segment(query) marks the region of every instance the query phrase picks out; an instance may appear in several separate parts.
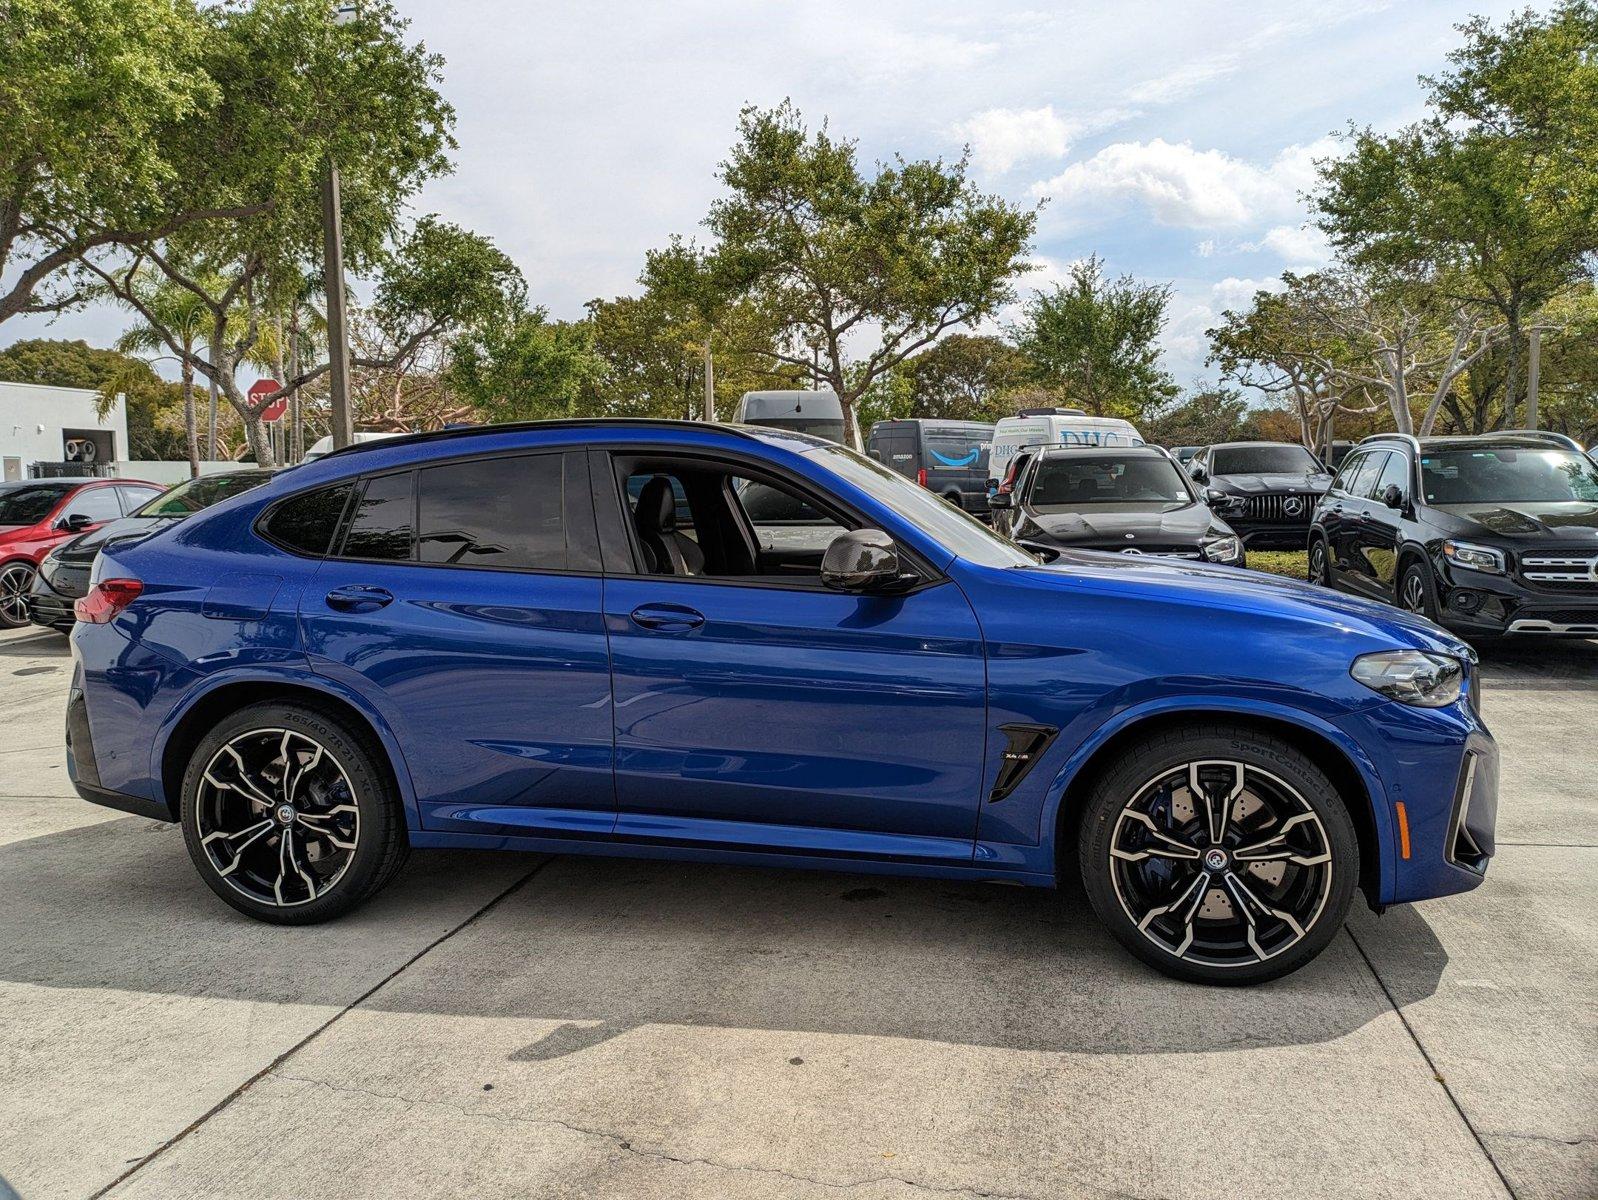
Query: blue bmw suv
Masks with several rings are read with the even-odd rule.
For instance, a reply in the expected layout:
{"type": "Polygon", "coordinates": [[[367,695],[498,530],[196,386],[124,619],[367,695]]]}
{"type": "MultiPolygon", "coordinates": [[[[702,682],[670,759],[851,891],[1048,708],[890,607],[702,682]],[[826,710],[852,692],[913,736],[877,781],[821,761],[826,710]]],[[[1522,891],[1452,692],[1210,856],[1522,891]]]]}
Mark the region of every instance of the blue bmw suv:
{"type": "Polygon", "coordinates": [[[217,896],[257,920],[304,925],[351,910],[393,878],[411,847],[479,847],[885,872],[1052,886],[1077,872],[1099,917],[1134,954],[1175,977],[1214,983],[1260,982],[1301,967],[1336,935],[1358,886],[1375,909],[1477,886],[1493,849],[1498,754],[1480,716],[1472,651],[1436,626],[1389,607],[1227,567],[1067,550],[1046,564],[892,471],[840,446],[778,430],[658,421],[573,421],[453,430],[359,445],[297,468],[136,544],[101,553],[90,593],[78,602],[67,732],[71,777],[85,799],[182,825],[194,865],[217,896]]]}

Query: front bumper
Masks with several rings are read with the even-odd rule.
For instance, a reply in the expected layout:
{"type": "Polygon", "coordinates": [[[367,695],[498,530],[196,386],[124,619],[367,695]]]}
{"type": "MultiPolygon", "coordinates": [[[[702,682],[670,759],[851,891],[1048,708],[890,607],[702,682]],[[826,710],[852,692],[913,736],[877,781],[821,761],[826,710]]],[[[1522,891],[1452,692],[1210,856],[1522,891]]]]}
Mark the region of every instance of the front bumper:
{"type": "Polygon", "coordinates": [[[1529,584],[1512,574],[1499,575],[1456,568],[1434,554],[1432,561],[1434,576],[1438,583],[1438,611],[1443,625],[1461,634],[1598,637],[1598,583],[1556,589],[1529,584]]]}
{"type": "Polygon", "coordinates": [[[1245,548],[1259,550],[1304,550],[1307,544],[1310,524],[1308,517],[1301,523],[1264,522],[1252,523],[1246,518],[1223,514],[1226,522],[1243,542],[1245,548]]]}

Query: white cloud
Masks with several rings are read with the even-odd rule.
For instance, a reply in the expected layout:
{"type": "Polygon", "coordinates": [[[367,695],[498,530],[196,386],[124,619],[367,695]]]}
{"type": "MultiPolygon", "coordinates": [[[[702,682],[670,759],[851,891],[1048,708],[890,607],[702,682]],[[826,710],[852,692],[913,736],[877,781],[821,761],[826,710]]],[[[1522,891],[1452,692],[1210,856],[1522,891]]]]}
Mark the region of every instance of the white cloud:
{"type": "Polygon", "coordinates": [[[1188,63],[1137,85],[1128,91],[1127,98],[1135,103],[1166,104],[1187,98],[1202,90],[1205,86],[1231,75],[1238,70],[1238,63],[1231,57],[1188,63]]]}
{"type": "Polygon", "coordinates": [[[1217,244],[1215,239],[1203,239],[1195,246],[1195,251],[1200,258],[1210,258],[1217,252],[1217,244]]]}
{"type": "Polygon", "coordinates": [[[1313,182],[1313,159],[1329,152],[1332,144],[1326,140],[1305,146],[1295,145],[1285,148],[1263,167],[1215,150],[1196,150],[1190,142],[1173,143],[1157,138],[1147,142],[1120,142],[1103,148],[1089,159],[1071,164],[1056,177],[1032,185],[1033,195],[1051,197],[1057,214],[1077,217],[1115,214],[1126,201],[1141,201],[1160,224],[1190,228],[1235,228],[1263,218],[1281,217],[1297,211],[1299,194],[1313,182]]]}
{"type": "Polygon", "coordinates": [[[1215,305],[1222,310],[1241,310],[1249,306],[1255,294],[1262,290],[1270,292],[1282,291],[1284,285],[1280,279],[1272,277],[1259,279],[1241,278],[1233,276],[1212,284],[1211,292],[1215,305]]]}
{"type": "Polygon", "coordinates": [[[1248,252],[1268,251],[1275,254],[1290,267],[1320,266],[1329,261],[1332,255],[1331,249],[1321,230],[1306,226],[1279,225],[1271,228],[1257,241],[1240,243],[1238,249],[1248,252]]]}
{"type": "Polygon", "coordinates": [[[995,108],[977,114],[953,127],[952,134],[970,146],[975,164],[982,170],[1002,174],[1021,162],[1039,159],[1057,159],[1066,155],[1072,140],[1082,131],[1076,122],[1058,116],[1051,105],[1035,109],[1017,109],[995,108]]]}

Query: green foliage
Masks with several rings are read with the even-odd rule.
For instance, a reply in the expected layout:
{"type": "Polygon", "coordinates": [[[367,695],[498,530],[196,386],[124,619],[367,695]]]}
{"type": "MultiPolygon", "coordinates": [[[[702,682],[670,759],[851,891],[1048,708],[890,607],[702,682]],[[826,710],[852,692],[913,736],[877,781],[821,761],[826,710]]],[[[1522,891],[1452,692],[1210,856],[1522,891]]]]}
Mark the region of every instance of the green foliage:
{"type": "Polygon", "coordinates": [[[459,397],[493,421],[554,418],[588,415],[582,405],[602,376],[605,365],[594,352],[592,331],[586,323],[550,322],[542,310],[531,310],[511,320],[499,322],[462,337],[452,346],[447,373],[448,384],[459,397]]]}
{"type": "Polygon", "coordinates": [[[141,459],[181,459],[186,456],[181,387],[160,379],[146,362],[120,352],[90,347],[83,340],[27,339],[0,350],[0,379],[51,386],[96,389],[109,399],[119,392],[125,393],[129,443],[124,456],[141,459]]]}
{"type": "Polygon", "coordinates": [[[1177,386],[1160,365],[1157,339],[1164,326],[1171,292],[1169,285],[1142,284],[1128,275],[1112,280],[1105,277],[1102,262],[1095,256],[1071,265],[1069,281],[1037,295],[1025,306],[1023,322],[1015,332],[1019,349],[1032,361],[1038,381],[1061,392],[1092,415],[1124,417],[1138,423],[1177,395],[1177,386]]]}
{"type": "Polygon", "coordinates": [[[183,187],[192,164],[174,160],[167,143],[173,130],[206,118],[220,97],[216,81],[193,67],[206,38],[205,20],[189,0],[0,0],[0,277],[0,322],[19,313],[52,310],[74,302],[76,294],[67,275],[79,251],[111,242],[119,231],[140,229],[172,219],[174,193],[183,187]]]}
{"type": "Polygon", "coordinates": [[[1238,390],[1224,386],[1198,387],[1179,401],[1159,411],[1141,425],[1140,430],[1149,441],[1164,446],[1204,445],[1247,438],[1253,431],[1254,426],[1247,402],[1238,390]]]}
{"type": "Polygon", "coordinates": [[[377,325],[394,342],[401,345],[441,334],[499,325],[525,310],[526,284],[517,266],[488,239],[431,215],[423,218],[381,260],[381,271],[370,312],[377,325]]]}
{"type": "Polygon", "coordinates": [[[868,173],[859,169],[853,142],[833,137],[825,126],[812,132],[789,102],[773,110],[746,108],[739,119],[739,140],[720,172],[729,193],[714,203],[706,224],[718,239],[709,273],[719,287],[737,292],[776,320],[777,342],[766,350],[774,358],[806,371],[838,393],[852,421],[855,402],[881,375],[952,328],[982,319],[1013,298],[1013,281],[1023,271],[1036,215],[981,192],[967,179],[965,162],[895,160],[868,173]],[[875,348],[854,364],[848,360],[848,337],[876,326],[875,348]]]}
{"type": "Polygon", "coordinates": [[[1598,11],[1586,0],[1566,0],[1544,16],[1526,10],[1497,28],[1480,17],[1461,27],[1466,43],[1450,56],[1451,70],[1428,83],[1428,116],[1393,136],[1354,130],[1350,154],[1325,164],[1316,200],[1322,229],[1355,266],[1379,276],[1448,276],[1457,296],[1491,306],[1510,325],[1506,369],[1511,412],[1520,394],[1521,329],[1527,314],[1590,272],[1590,257],[1598,248],[1598,11]]]}
{"type": "Polygon", "coordinates": [[[998,336],[951,334],[901,365],[895,374],[904,376],[909,394],[909,417],[991,421],[1014,414],[1016,406],[1010,396],[1029,381],[1036,367],[1027,355],[998,336]]]}

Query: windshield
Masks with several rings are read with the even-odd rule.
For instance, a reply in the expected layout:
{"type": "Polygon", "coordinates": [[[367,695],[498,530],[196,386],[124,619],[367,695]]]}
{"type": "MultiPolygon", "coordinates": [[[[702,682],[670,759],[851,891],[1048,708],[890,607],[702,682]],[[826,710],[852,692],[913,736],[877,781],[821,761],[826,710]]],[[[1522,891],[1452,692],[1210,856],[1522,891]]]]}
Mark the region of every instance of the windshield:
{"type": "Polygon", "coordinates": [[[62,498],[77,485],[64,483],[41,483],[0,492],[0,526],[28,526],[43,520],[62,498]]]}
{"type": "Polygon", "coordinates": [[[874,497],[950,551],[980,565],[1003,567],[1037,565],[1038,559],[989,529],[979,521],[904,477],[844,446],[819,448],[810,453],[827,468],[874,497]]]}
{"type": "Polygon", "coordinates": [[[1212,475],[1291,473],[1320,473],[1322,468],[1318,461],[1302,446],[1284,444],[1276,445],[1222,447],[1212,451],[1210,470],[1212,475]]]}
{"type": "Polygon", "coordinates": [[[1433,504],[1598,502],[1598,465],[1570,450],[1479,449],[1426,453],[1421,458],[1422,489],[1427,502],[1433,504]]]}
{"type": "Polygon", "coordinates": [[[251,489],[264,483],[271,477],[271,472],[262,470],[191,479],[167,491],[136,510],[132,515],[138,517],[183,517],[213,505],[229,497],[251,489]]]}
{"type": "Polygon", "coordinates": [[[1086,457],[1057,455],[1046,457],[1037,465],[1027,501],[1035,508],[1109,507],[1125,510],[1168,510],[1190,504],[1193,500],[1176,465],[1163,457],[1125,457],[1109,454],[1086,457]]]}

